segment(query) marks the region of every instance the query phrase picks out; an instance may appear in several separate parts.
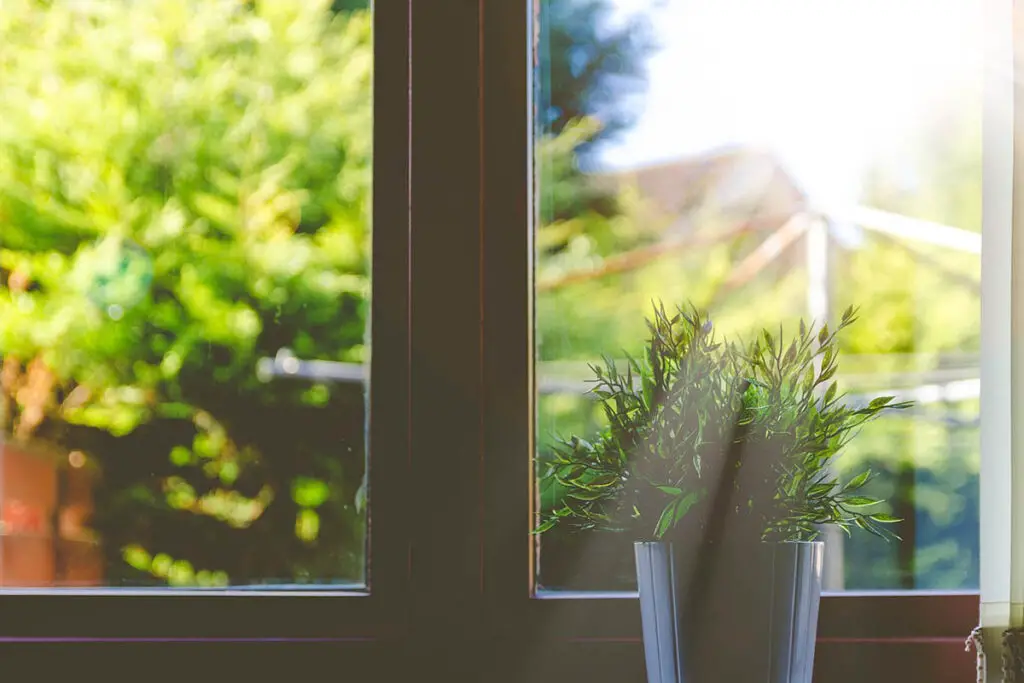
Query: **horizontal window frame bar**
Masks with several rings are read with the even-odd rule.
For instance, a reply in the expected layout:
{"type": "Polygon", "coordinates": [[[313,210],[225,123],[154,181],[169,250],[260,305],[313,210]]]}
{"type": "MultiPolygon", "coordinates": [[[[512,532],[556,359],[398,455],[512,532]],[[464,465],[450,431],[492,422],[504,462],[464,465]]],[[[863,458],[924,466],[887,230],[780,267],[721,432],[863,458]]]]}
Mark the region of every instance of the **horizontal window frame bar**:
{"type": "MultiPolygon", "coordinates": [[[[822,596],[819,615],[818,638],[852,642],[858,639],[882,642],[920,638],[930,639],[959,638],[962,643],[977,623],[980,594],[971,591],[955,592],[924,591],[828,593],[822,596]]],[[[640,638],[640,612],[638,600],[625,594],[602,594],[600,598],[586,597],[584,592],[571,597],[523,599],[528,621],[536,628],[547,628],[548,623],[559,623],[558,632],[567,639],[609,639],[626,641],[640,638]]]]}
{"type": "Polygon", "coordinates": [[[308,597],[369,598],[370,594],[366,589],[355,590],[325,585],[317,587],[297,585],[262,585],[255,584],[248,586],[234,586],[222,588],[213,587],[205,588],[190,587],[186,588],[170,587],[98,587],[92,588],[74,587],[64,588],[6,587],[0,596],[38,596],[88,598],[111,597],[148,597],[166,599],[185,597],[205,597],[226,598],[249,597],[308,597]]]}
{"type": "Polygon", "coordinates": [[[271,638],[281,640],[352,639],[386,639],[399,637],[405,627],[402,621],[383,607],[380,600],[339,595],[300,594],[255,596],[250,594],[214,595],[174,595],[169,592],[161,595],[142,595],[137,593],[96,595],[24,594],[4,594],[0,600],[0,639],[92,639],[117,641],[185,639],[248,639],[271,638]]]}

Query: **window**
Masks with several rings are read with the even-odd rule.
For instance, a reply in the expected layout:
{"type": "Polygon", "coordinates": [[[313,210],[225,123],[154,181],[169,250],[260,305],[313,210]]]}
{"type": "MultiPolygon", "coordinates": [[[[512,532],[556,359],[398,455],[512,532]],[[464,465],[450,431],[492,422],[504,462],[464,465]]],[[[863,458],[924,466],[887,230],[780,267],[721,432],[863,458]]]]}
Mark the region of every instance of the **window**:
{"type": "MultiPolygon", "coordinates": [[[[901,541],[892,543],[864,534],[827,533],[826,590],[900,589],[978,590],[978,528],[981,197],[981,11],[977,1],[844,7],[814,2],[754,3],[738,0],[707,5],[683,1],[637,6],[632,3],[542,2],[538,143],[540,213],[536,245],[539,468],[548,466],[557,436],[594,437],[602,415],[585,382],[603,353],[639,355],[652,300],[697,306],[709,312],[721,339],[746,338],[764,327],[793,333],[798,319],[835,324],[848,305],[858,307],[861,319],[843,334],[838,381],[852,403],[890,394],[916,402],[915,408],[868,425],[837,462],[842,478],[869,467],[877,476],[865,491],[886,499],[901,541]]],[[[628,586],[634,581],[630,553],[609,546],[607,562],[578,562],[580,535],[548,533],[541,538],[539,583],[548,589],[628,586]],[[610,567],[611,556],[626,560],[617,574],[610,567]]],[[[541,483],[541,508],[553,509],[563,492],[549,477],[541,483]]]]}
{"type": "Polygon", "coordinates": [[[401,466],[370,472],[369,442],[386,454],[407,450],[407,204],[374,200],[408,195],[408,14],[371,11],[368,2],[255,2],[170,0],[51,3],[21,0],[4,6],[0,132],[0,353],[3,359],[0,597],[8,614],[4,637],[105,639],[308,638],[363,642],[396,622],[407,549],[400,530],[391,532],[387,504],[405,475],[401,466]],[[370,497],[384,502],[383,508],[370,535],[370,497]],[[370,364],[371,349],[389,362],[370,364]]]}
{"type": "MultiPolygon", "coordinates": [[[[536,412],[524,416],[505,404],[511,382],[496,383],[493,398],[517,423],[502,433],[502,442],[536,448],[541,467],[550,434],[585,433],[596,421],[581,389],[587,361],[622,347],[634,352],[643,335],[641,316],[652,296],[710,300],[714,285],[726,285],[717,324],[741,334],[759,312],[774,322],[826,314],[865,294],[878,306],[902,300],[911,359],[895,357],[896,344],[869,330],[861,341],[875,358],[857,358],[864,394],[890,388],[925,397],[915,414],[864,435],[864,450],[882,454],[881,466],[900,440],[944,456],[937,479],[927,461],[880,474],[879,485],[895,493],[905,524],[902,544],[876,547],[870,538],[846,542],[846,560],[830,567],[831,590],[823,601],[817,664],[821,681],[870,676],[892,681],[909,675],[940,678],[970,675],[974,660],[960,657],[961,635],[977,617],[978,554],[977,507],[979,461],[978,384],[981,197],[981,47],[976,43],[952,118],[932,124],[964,136],[959,142],[936,132],[949,147],[920,143],[904,139],[896,157],[879,158],[863,178],[877,195],[890,182],[901,190],[867,200],[860,193],[863,135],[916,123],[886,99],[886,117],[864,121],[870,103],[852,103],[853,112],[832,112],[837,97],[872,87],[857,81],[862,64],[835,64],[850,54],[822,24],[866,23],[864,34],[904,47],[913,41],[918,62],[879,57],[872,73],[897,72],[899,104],[911,113],[926,101],[906,83],[937,55],[961,62],[942,48],[930,58],[922,48],[951,28],[980,27],[980,6],[943,7],[942,21],[921,21],[912,39],[861,6],[840,18],[837,9],[803,6],[806,21],[795,21],[796,2],[781,13],[775,6],[723,7],[667,2],[624,4],[603,14],[582,2],[576,16],[553,3],[537,3],[534,102],[537,149],[534,187],[519,190],[538,212],[531,260],[509,264],[510,253],[524,246],[495,231],[485,273],[514,282],[515,268],[528,267],[535,290],[535,312],[512,308],[517,291],[495,298],[502,313],[487,343],[501,359],[505,378],[535,371],[518,363],[523,349],[504,340],[532,326],[528,352],[535,366],[536,412]],[[629,24],[630,15],[646,18],[654,33],[650,69],[661,72],[664,86],[635,77],[637,67],[619,56],[608,59],[608,80],[593,87],[592,111],[571,101],[587,91],[554,88],[603,65],[600,49],[610,44],[643,52],[643,34],[629,24]],[[887,255],[911,263],[928,254],[929,265],[889,288],[874,276],[871,289],[858,289],[856,271],[887,255]],[[939,345],[927,330],[959,300],[966,324],[939,345]],[[588,141],[601,130],[571,119],[590,112],[620,126],[621,145],[588,141]],[[929,174],[948,162],[959,201],[947,191],[923,190],[929,174]],[[572,52],[555,22],[575,19],[589,47],[572,52]],[[788,220],[809,193],[816,201],[802,208],[819,219],[799,227],[788,220]],[[926,207],[928,192],[960,205],[964,212],[954,220],[951,205],[926,207]],[[733,244],[702,243],[698,221],[733,244]],[[829,173],[834,188],[803,186],[829,173]],[[792,100],[811,104],[789,121],[792,100]],[[766,25],[790,40],[776,47],[766,25]],[[789,143],[797,160],[775,157],[789,143]],[[932,285],[927,270],[948,264],[932,285]],[[757,60],[744,50],[753,43],[764,51],[757,60]],[[964,373],[936,382],[930,373],[964,373]],[[909,366],[910,376],[897,377],[893,368],[909,366]],[[771,226],[750,226],[751,213],[771,226]],[[837,185],[853,195],[828,196],[837,185]],[[962,510],[953,523],[945,506],[962,510]],[[729,228],[746,231],[746,246],[729,228]],[[802,162],[803,181],[791,177],[802,162]],[[824,144],[837,136],[838,152],[824,144]]],[[[627,596],[631,581],[628,546],[543,536],[534,556],[536,629],[550,622],[565,638],[564,658],[584,657],[600,643],[610,651],[636,641],[640,631],[627,596]]],[[[509,153],[488,170],[509,183],[504,167],[519,159],[502,142],[493,141],[490,154],[509,153]]],[[[914,4],[906,20],[933,17],[914,4]]],[[[534,489],[540,510],[553,492],[534,489]]],[[[493,224],[514,231],[504,217],[493,224]]],[[[494,445],[511,458],[512,447],[494,445]]]]}
{"type": "Polygon", "coordinates": [[[334,11],[325,3],[184,3],[178,0],[129,4],[103,0],[91,3],[17,2],[5,11],[3,101],[3,298],[4,418],[3,540],[0,546],[0,584],[3,588],[308,586],[361,589],[365,586],[366,502],[363,379],[371,356],[368,343],[372,113],[372,25],[367,9],[334,11]]]}
{"type": "MultiPolygon", "coordinates": [[[[210,542],[210,552],[243,563],[246,547],[254,556],[249,573],[227,572],[229,586],[198,586],[200,569],[211,572],[203,580],[224,584],[216,564],[191,560],[193,577],[172,590],[164,589],[171,576],[153,576],[155,555],[164,552],[173,565],[192,549],[192,542],[174,553],[152,542],[142,517],[119,521],[135,532],[112,546],[101,537],[101,567],[116,565],[126,578],[105,587],[54,587],[56,580],[0,591],[0,639],[11,642],[68,638],[121,641],[280,641],[247,651],[248,664],[287,663],[313,655],[344,675],[393,680],[430,669],[448,680],[641,680],[643,669],[638,608],[613,575],[573,570],[573,549],[539,544],[528,534],[537,502],[544,502],[533,472],[551,430],[586,429],[576,363],[593,357],[613,341],[628,346],[634,337],[625,324],[643,313],[647,294],[679,298],[716,267],[717,279],[744,262],[765,240],[720,246],[704,268],[687,263],[651,286],[623,267],[613,296],[592,296],[607,284],[600,277],[564,282],[610,264],[628,264],[632,252],[658,246],[662,234],[635,234],[684,213],[679,206],[661,207],[662,214],[625,226],[621,207],[650,212],[640,181],[626,172],[596,177],[613,145],[586,144],[587,122],[572,126],[574,115],[597,113],[592,102],[607,102],[624,136],[636,112],[646,112],[633,129],[644,130],[644,116],[695,116],[687,100],[678,108],[657,103],[655,89],[670,97],[672,86],[657,85],[653,63],[679,46],[694,49],[682,32],[665,38],[657,26],[673,12],[697,11],[725,32],[738,21],[718,15],[717,3],[615,3],[632,12],[651,12],[651,31],[617,34],[643,53],[651,43],[647,80],[635,78],[621,56],[609,59],[610,80],[628,97],[597,85],[590,101],[573,103],[575,89],[558,87],[554,59],[564,76],[584,72],[589,54],[583,47],[615,36],[630,14],[600,14],[601,1],[375,3],[371,17],[361,2],[333,2],[339,24],[318,24],[323,31],[344,30],[346,11],[372,21],[372,136],[366,99],[331,94],[345,80],[314,68],[310,79],[290,81],[295,93],[328,98],[336,105],[325,117],[340,129],[310,127],[305,134],[371,140],[354,186],[344,182],[318,185],[331,211],[343,211],[352,191],[369,203],[360,209],[372,217],[372,244],[333,244],[338,250],[366,249],[366,261],[335,271],[334,286],[356,288],[361,308],[352,329],[332,324],[338,307],[304,318],[292,334],[264,341],[243,359],[250,371],[239,385],[278,401],[336,395],[352,398],[325,426],[340,433],[323,439],[325,452],[338,448],[325,474],[301,458],[277,460],[275,502],[266,508],[279,515],[268,538],[302,550],[314,532],[306,576],[275,566],[298,556],[271,552],[272,545],[210,542]],[[580,205],[607,209],[580,233],[591,237],[595,224],[609,240],[598,249],[560,233],[553,217],[570,223],[584,215],[580,205]],[[550,131],[570,131],[582,145],[580,170],[550,131]],[[372,361],[358,355],[355,342],[321,348],[320,339],[369,339],[372,361]],[[368,500],[367,517],[328,509],[336,492],[341,505],[368,500]],[[326,501],[318,483],[341,465],[341,480],[326,501]],[[552,30],[558,20],[582,33],[567,37],[552,30]],[[367,453],[354,446],[365,418],[367,453]],[[329,533],[352,533],[343,543],[322,543],[329,533]],[[352,456],[346,457],[340,432],[351,434],[352,456]],[[558,292],[575,292],[580,301],[560,302],[558,292]]],[[[961,680],[973,671],[973,658],[962,651],[965,637],[977,622],[979,561],[970,513],[978,508],[977,360],[986,341],[936,324],[954,309],[978,325],[978,203],[992,187],[976,170],[960,170],[983,161],[974,140],[945,136],[941,121],[920,136],[935,135],[942,145],[922,144],[926,157],[887,159],[872,200],[813,207],[818,218],[831,217],[775,239],[792,240],[750,280],[767,299],[776,299],[775,317],[815,316],[870,293],[872,304],[864,303],[863,327],[871,327],[870,305],[900,309],[900,344],[879,342],[883,329],[863,333],[887,357],[863,359],[864,394],[897,385],[937,400],[903,421],[881,426],[859,458],[915,453],[915,468],[898,468],[880,479],[916,523],[894,547],[849,540],[844,562],[834,566],[835,591],[823,600],[817,657],[817,681],[961,680]],[[886,284],[865,275],[884,257],[916,276],[886,284]],[[968,513],[944,517],[941,508],[953,501],[968,513]],[[914,354],[910,369],[895,352],[914,354]]],[[[764,195],[750,187],[771,187],[784,201],[808,194],[767,154],[724,156],[685,166],[679,173],[705,173],[717,167],[713,191],[692,198],[739,214],[762,211],[764,195]]],[[[122,278],[88,280],[101,286],[101,310],[114,330],[133,315],[123,273],[157,279],[158,267],[130,242],[120,240],[100,260],[122,278]]],[[[65,183],[62,176],[26,145],[22,133],[0,117],[0,182],[65,183]]],[[[92,489],[77,474],[96,456],[88,448],[59,453],[67,473],[58,493],[64,501],[96,506],[113,469],[102,470],[92,489]]],[[[294,58],[273,59],[252,74],[252,94],[271,93],[256,86],[271,72],[303,70],[331,58],[288,31],[294,58]]],[[[276,17],[312,12],[317,5],[286,0],[202,3],[204,11],[266,12],[276,17]]],[[[294,189],[313,202],[313,169],[343,162],[331,157],[331,145],[303,144],[294,189]]],[[[12,243],[10,206],[54,209],[35,195],[0,193],[0,251],[26,250],[12,243]]],[[[48,3],[16,0],[17,9],[41,18],[96,11],[119,1],[48,3]]],[[[836,33],[810,31],[794,38],[795,63],[829,63],[825,57],[836,33]]],[[[75,114],[65,130],[90,129],[115,139],[134,129],[91,119],[96,112],[59,107],[52,114],[75,114]]],[[[696,149],[673,149],[656,125],[645,145],[625,140],[620,148],[647,152],[647,158],[699,156],[696,149]]],[[[160,464],[165,472],[123,470],[126,482],[166,480],[176,468],[189,468],[197,444],[160,464]]],[[[131,2],[132,35],[147,35],[147,11],[192,7],[191,0],[131,2]]],[[[981,130],[977,90],[953,127],[968,138],[981,130]]],[[[97,57],[109,70],[103,88],[121,85],[129,58],[97,57]]],[[[859,151],[850,130],[873,108],[861,101],[844,119],[848,153],[859,151]]],[[[246,57],[274,47],[229,31],[215,31],[217,41],[240,40],[246,57]]],[[[216,58],[209,87],[229,87],[231,59],[216,58]]],[[[279,111],[281,126],[299,126],[310,104],[279,111]]],[[[25,75],[17,87],[45,95],[54,82],[25,75]]],[[[219,173],[197,174],[195,183],[213,195],[225,179],[219,173]]],[[[170,515],[168,496],[188,508],[189,490],[154,491],[170,515]]],[[[727,298],[737,333],[747,320],[739,297],[727,298]]],[[[124,200],[117,185],[97,170],[106,201],[124,200]]],[[[0,317],[0,344],[27,343],[0,317]]],[[[687,58],[660,68],[700,80],[687,58]]],[[[81,581],[68,568],[93,566],[61,555],[65,583],[81,581]]],[[[902,80],[887,91],[890,98],[917,104],[902,80]]],[[[303,442],[318,436],[301,418],[290,427],[303,442]]],[[[239,417],[242,428],[269,431],[278,424],[239,417]]],[[[0,47],[0,69],[14,69],[16,50],[0,47]]],[[[0,102],[31,122],[40,108],[0,102]]],[[[937,16],[932,4],[906,2],[906,12],[937,16]]],[[[144,60],[157,47],[142,40],[126,42],[144,60]]],[[[1009,129],[994,130],[986,117],[984,134],[1007,145],[1009,129]]],[[[212,316],[212,306],[196,312],[231,328],[229,314],[212,316]]],[[[257,134],[240,147],[254,155],[262,148],[257,134]]],[[[233,97],[208,124],[224,125],[233,97]]],[[[24,527],[46,522],[17,509],[24,527]]],[[[5,10],[0,31],[10,31],[16,13],[5,10]]],[[[355,65],[337,53],[336,76],[355,65]]],[[[200,200],[215,219],[223,201],[200,200]]],[[[219,357],[206,366],[218,390],[219,357]]],[[[97,159],[113,158],[116,147],[93,149],[97,159]]],[[[927,42],[942,31],[913,33],[912,40],[927,42]]],[[[175,69],[173,59],[155,61],[152,68],[175,69]]],[[[185,154],[183,167],[203,162],[203,157],[185,154]]],[[[764,95],[777,112],[786,110],[771,93],[764,95]]],[[[296,287],[306,287],[309,270],[296,275],[296,287]]],[[[265,251],[267,259],[285,256],[285,249],[265,251]]],[[[232,405],[227,398],[209,397],[214,406],[232,405]]],[[[75,96],[99,97],[89,86],[75,96]]],[[[153,209],[139,203],[127,216],[153,209]]],[[[65,527],[74,527],[74,515],[66,515],[65,527]]],[[[183,79],[184,90],[201,80],[183,79]]]]}

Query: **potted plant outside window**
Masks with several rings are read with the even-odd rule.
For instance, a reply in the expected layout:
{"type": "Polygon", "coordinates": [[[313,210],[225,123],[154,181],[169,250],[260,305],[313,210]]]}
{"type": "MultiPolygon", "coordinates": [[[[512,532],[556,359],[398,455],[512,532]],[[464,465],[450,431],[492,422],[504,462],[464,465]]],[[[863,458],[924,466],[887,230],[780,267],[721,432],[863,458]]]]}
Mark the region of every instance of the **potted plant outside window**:
{"type": "Polygon", "coordinates": [[[581,532],[616,531],[633,537],[649,683],[751,681],[810,683],[823,560],[822,527],[859,528],[882,537],[894,536],[885,526],[898,520],[874,510],[879,501],[862,493],[872,474],[867,470],[842,483],[831,465],[860,427],[886,411],[910,407],[883,396],[860,406],[848,405],[836,382],[838,334],[856,320],[854,308],[846,309],[837,328],[810,328],[802,322],[791,340],[767,330],[748,343],[717,341],[709,316],[695,309],[680,307],[672,315],[656,303],[644,355],[618,364],[610,357],[595,367],[592,393],[600,401],[608,425],[591,441],[577,436],[559,440],[552,460],[540,476],[557,482],[564,493],[559,503],[539,520],[537,534],[562,525],[581,532]]]}

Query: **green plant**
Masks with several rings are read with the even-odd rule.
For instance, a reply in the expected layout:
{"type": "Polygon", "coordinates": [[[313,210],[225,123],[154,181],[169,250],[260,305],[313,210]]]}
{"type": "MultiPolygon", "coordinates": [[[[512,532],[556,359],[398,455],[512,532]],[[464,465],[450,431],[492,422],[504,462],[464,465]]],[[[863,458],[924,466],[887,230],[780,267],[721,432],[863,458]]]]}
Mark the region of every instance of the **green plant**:
{"type": "Polygon", "coordinates": [[[780,328],[777,336],[766,329],[750,343],[718,342],[709,317],[695,308],[680,307],[671,317],[660,303],[647,323],[650,334],[643,359],[627,356],[624,368],[610,358],[591,368],[596,376],[592,392],[601,403],[608,424],[592,442],[577,436],[559,440],[552,461],[540,477],[561,487],[563,496],[535,529],[539,534],[563,523],[578,530],[602,529],[628,532],[638,539],[665,539],[671,534],[699,533],[712,543],[723,522],[731,524],[729,533],[771,540],[814,540],[823,525],[836,525],[848,533],[853,526],[884,537],[893,535],[884,525],[898,520],[869,509],[879,502],[861,491],[872,475],[868,470],[841,484],[830,465],[862,425],[888,410],[908,408],[910,403],[894,403],[893,397],[880,397],[861,407],[847,406],[834,378],[837,371],[837,335],[856,320],[854,308],[846,309],[835,331],[823,324],[817,331],[801,322],[798,334],[787,343],[780,328]]]}

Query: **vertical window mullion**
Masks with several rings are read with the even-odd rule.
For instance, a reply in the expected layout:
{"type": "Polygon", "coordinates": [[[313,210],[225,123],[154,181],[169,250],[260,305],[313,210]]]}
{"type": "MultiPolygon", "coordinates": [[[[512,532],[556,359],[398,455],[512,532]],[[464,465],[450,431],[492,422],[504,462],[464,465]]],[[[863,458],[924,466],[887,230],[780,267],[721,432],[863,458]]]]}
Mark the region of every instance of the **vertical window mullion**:
{"type": "Polygon", "coordinates": [[[403,521],[412,535],[408,563],[411,586],[410,658],[451,681],[460,679],[479,664],[467,642],[477,638],[480,615],[480,526],[481,408],[480,375],[481,352],[480,253],[480,107],[479,36],[481,1],[455,0],[444,2],[411,2],[411,241],[410,288],[411,370],[411,483],[402,511],[403,521]]]}
{"type": "Polygon", "coordinates": [[[393,623],[400,619],[407,588],[407,526],[402,519],[409,475],[409,367],[410,245],[409,204],[410,192],[409,11],[410,1],[374,4],[374,172],[371,327],[371,354],[369,398],[369,501],[368,582],[372,600],[385,606],[382,616],[393,623]]]}

